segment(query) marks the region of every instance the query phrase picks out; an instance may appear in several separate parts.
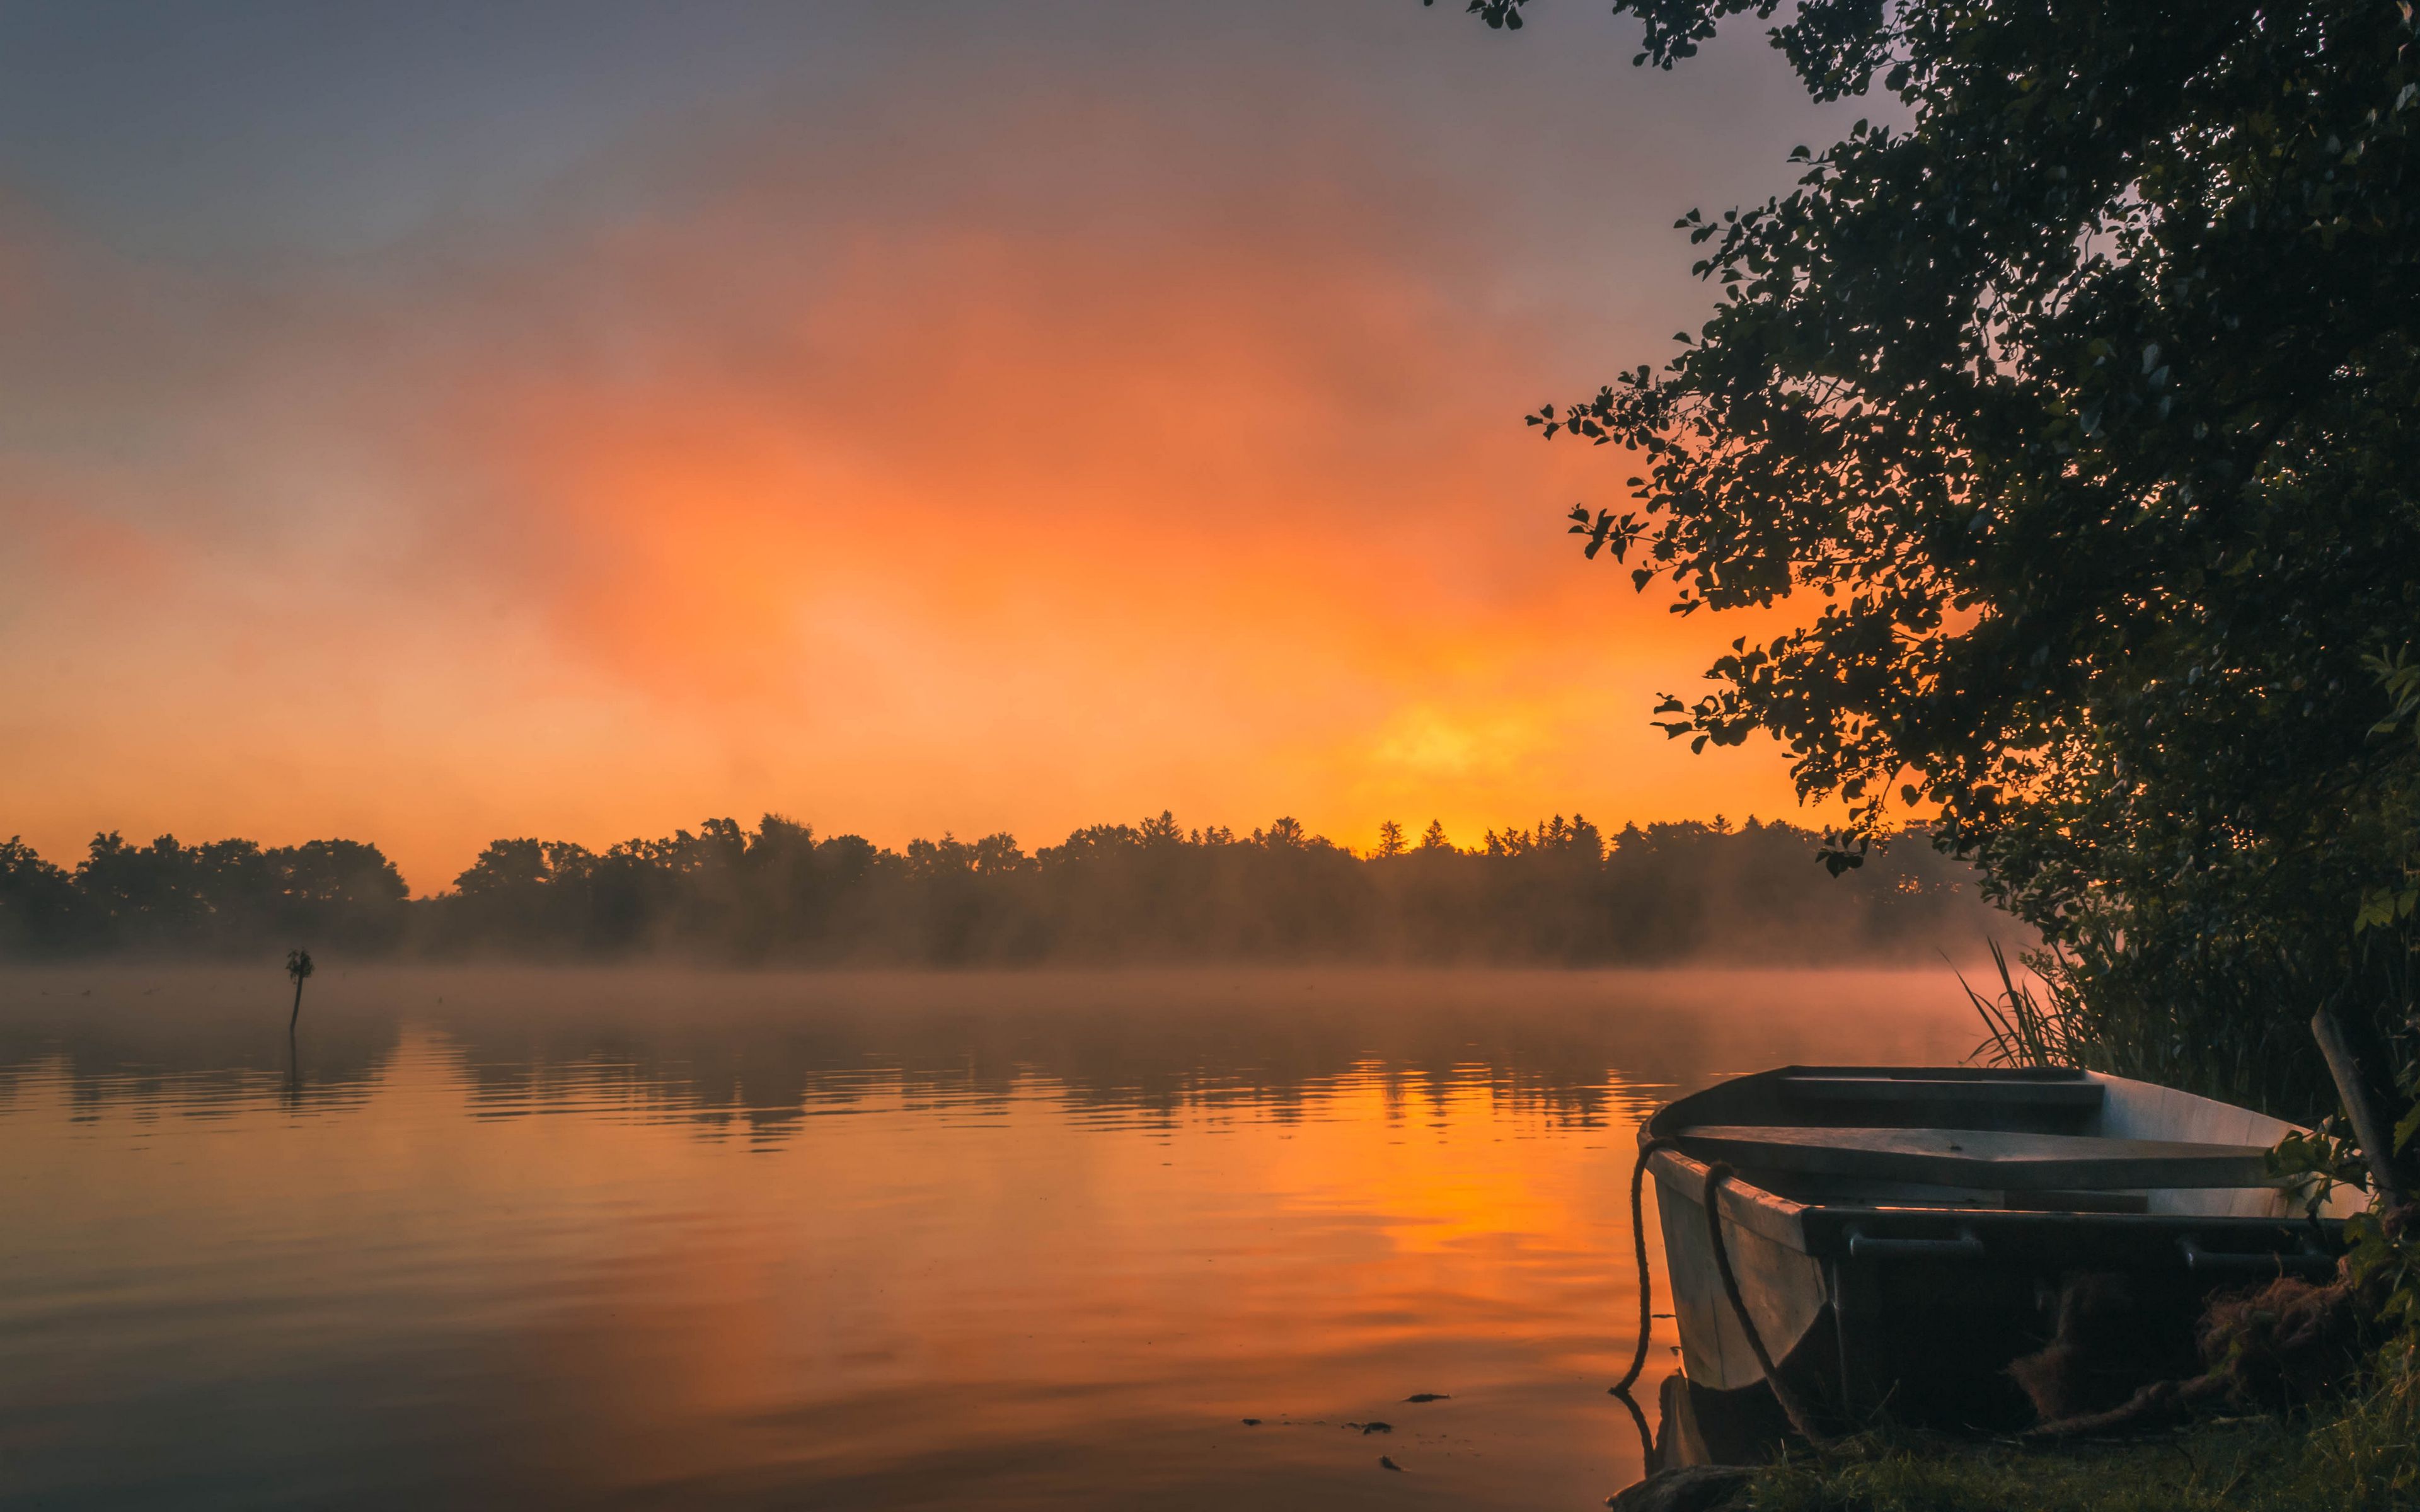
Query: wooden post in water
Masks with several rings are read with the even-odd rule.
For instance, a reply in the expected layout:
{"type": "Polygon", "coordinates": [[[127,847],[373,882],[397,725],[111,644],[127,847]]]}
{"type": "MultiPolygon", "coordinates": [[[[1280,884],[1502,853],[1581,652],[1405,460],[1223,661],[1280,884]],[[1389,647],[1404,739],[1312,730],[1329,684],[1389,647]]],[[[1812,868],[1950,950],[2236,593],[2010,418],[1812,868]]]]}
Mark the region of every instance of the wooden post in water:
{"type": "Polygon", "coordinates": [[[290,949],[287,962],[287,971],[293,980],[295,989],[292,1011],[289,1018],[289,1039],[293,1036],[299,1021],[299,1012],[303,982],[314,971],[314,964],[308,952],[301,948],[290,949]]]}

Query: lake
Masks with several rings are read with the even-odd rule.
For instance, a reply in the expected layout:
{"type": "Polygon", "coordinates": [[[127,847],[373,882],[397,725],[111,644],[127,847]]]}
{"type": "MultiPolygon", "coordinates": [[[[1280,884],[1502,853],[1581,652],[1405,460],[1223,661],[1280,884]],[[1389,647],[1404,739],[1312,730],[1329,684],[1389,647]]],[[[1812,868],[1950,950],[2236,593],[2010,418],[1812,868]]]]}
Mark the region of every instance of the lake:
{"type": "MultiPolygon", "coordinates": [[[[310,982],[289,1054],[286,979],[262,969],[57,968],[0,977],[0,1504],[67,1508],[495,1505],[853,1507],[1592,1507],[1640,1473],[1637,1430],[1606,1386],[1630,1358],[1636,1304],[1626,1194],[1637,1121],[1659,1102],[1728,1074],[1791,1061],[1959,1060],[1978,1034],[1951,973],[1232,971],[872,975],[326,967],[310,982]]],[[[1638,1398],[1678,1365],[1664,1335],[1638,1398]]]]}

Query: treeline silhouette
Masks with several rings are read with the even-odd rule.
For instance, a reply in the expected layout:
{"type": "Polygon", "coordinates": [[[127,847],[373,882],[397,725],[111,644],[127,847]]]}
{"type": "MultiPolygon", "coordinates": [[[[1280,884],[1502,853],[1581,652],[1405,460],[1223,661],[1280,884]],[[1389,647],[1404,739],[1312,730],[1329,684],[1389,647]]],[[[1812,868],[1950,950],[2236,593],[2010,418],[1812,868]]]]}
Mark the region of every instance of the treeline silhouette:
{"type": "Polygon", "coordinates": [[[0,845],[0,953],[18,959],[114,953],[235,958],[298,944],[367,956],[585,959],[661,954],[737,964],[956,964],[1069,962],[1367,960],[1432,963],[1649,964],[1703,957],[1777,962],[1917,957],[1968,949],[2011,924],[1980,897],[1972,872],[1913,831],[1838,878],[1816,863],[1817,837],[1788,824],[1676,823],[1627,827],[1608,839],[1584,818],[1556,817],[1458,848],[1434,822],[1416,842],[1390,822],[1364,853],[1313,835],[1289,817],[1240,838],[1226,828],[1182,829],[1168,812],[1137,824],[1093,825],[1029,854],[1010,835],[912,841],[901,852],[767,814],[752,831],[729,818],[597,852],[566,841],[496,840],[445,893],[416,899],[376,845],[343,840],[269,849],[237,839],[187,846],[165,835],[142,847],[103,833],[70,871],[13,839],[0,845]]]}

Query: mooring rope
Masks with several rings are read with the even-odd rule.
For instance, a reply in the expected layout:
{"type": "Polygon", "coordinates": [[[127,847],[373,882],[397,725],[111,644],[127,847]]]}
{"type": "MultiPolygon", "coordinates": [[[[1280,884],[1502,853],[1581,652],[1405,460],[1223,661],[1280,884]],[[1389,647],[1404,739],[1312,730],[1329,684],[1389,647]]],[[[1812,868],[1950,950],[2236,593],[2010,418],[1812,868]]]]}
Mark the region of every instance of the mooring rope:
{"type": "Polygon", "coordinates": [[[1737,1174],[1727,1163],[1714,1162],[1708,1168],[1703,1193],[1710,1242],[1719,1276],[1735,1318],[1767,1384],[1793,1429],[1818,1449],[1825,1446],[1830,1441],[1812,1427],[1812,1413],[1777,1370],[1745,1304],[1730,1259],[1716,1203],[1722,1182],[1737,1174]]]}
{"type": "MultiPolygon", "coordinates": [[[[1729,1165],[1717,1162],[1708,1167],[1702,1196],[1710,1244],[1727,1300],[1768,1385],[1792,1428],[1809,1443],[1821,1448],[1830,1441],[1812,1427],[1812,1413],[1778,1372],[1744,1302],[1723,1236],[1717,1200],[1722,1182],[1737,1174],[1729,1165]]],[[[1627,1370],[1608,1393],[1622,1398],[1638,1415],[1629,1391],[1642,1374],[1652,1342],[1652,1280],[1643,1214],[1643,1182],[1653,1154],[1680,1146],[1677,1139],[1661,1135],[1642,1145],[1631,1177],[1630,1202],[1639,1300],[1639,1321],[1634,1357],[1627,1370]]]]}
{"type": "Polygon", "coordinates": [[[1652,1288],[1647,1238],[1643,1222],[1642,1187],[1652,1154],[1676,1147],[1676,1141],[1668,1137],[1658,1137],[1646,1142],[1639,1150],[1630,1183],[1630,1206],[1638,1284],[1639,1319],[1634,1358],[1621,1379],[1608,1390],[1609,1394],[1626,1397],[1642,1372],[1650,1350],[1652,1321],[1652,1288]]]}

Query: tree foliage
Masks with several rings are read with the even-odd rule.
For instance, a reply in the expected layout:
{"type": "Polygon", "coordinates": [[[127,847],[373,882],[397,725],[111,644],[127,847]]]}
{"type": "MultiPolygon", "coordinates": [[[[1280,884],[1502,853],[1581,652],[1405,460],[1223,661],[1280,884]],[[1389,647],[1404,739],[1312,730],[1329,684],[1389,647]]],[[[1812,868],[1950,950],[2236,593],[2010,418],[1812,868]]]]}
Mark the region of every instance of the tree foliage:
{"type": "Polygon", "coordinates": [[[1166,811],[1135,824],[1094,825],[1029,853],[1008,835],[913,841],[899,851],[768,815],[753,829],[729,819],[602,849],[520,837],[491,841],[444,894],[411,901],[384,857],[346,871],[334,860],[378,856],[373,848],[329,841],[266,852],[245,841],[183,845],[167,836],[140,848],[103,834],[70,873],[13,841],[0,850],[0,955],[70,955],[109,949],[258,956],[302,940],[366,953],[570,959],[657,953],[722,963],[947,964],[1027,962],[1358,960],[1570,964],[1677,961],[1710,952],[1760,961],[1933,958],[1942,946],[1969,947],[2007,920],[1985,906],[1969,869],[1922,850],[1817,894],[1797,884],[1818,838],[1787,825],[1683,823],[1627,828],[1609,839],[1578,815],[1488,831],[1481,844],[1460,849],[1434,821],[1416,848],[1391,825],[1366,856],[1329,841],[1288,816],[1241,837],[1222,827],[1185,829],[1166,811]]]}
{"type": "MultiPolygon", "coordinates": [[[[2320,998],[2348,998],[2383,1027],[2406,1012],[2397,955],[2354,939],[2358,900],[2396,872],[2405,846],[2387,813],[2397,758],[2371,730],[2386,704],[2366,660],[2401,649],[2420,610],[2420,198],[2412,174],[2420,90],[2412,7],[2375,0],[1806,0],[1770,36],[1815,100],[1875,96],[1875,116],[1829,147],[1798,148],[1798,184],[1760,205],[1680,219],[1717,303],[1668,363],[1635,366],[1590,399],[1532,414],[1543,431],[1630,451],[1630,505],[1574,513],[1587,550],[1673,593],[1673,611],[1803,606],[1798,628],[1719,658],[1705,696],[1659,710],[1672,735],[1726,746],[1765,730],[1785,744],[1803,795],[1844,799],[1851,814],[1828,858],[1848,868],[1900,810],[1935,811],[1941,843],[1977,858],[2012,909],[2046,931],[2060,1004],[2128,1068],[2309,1113],[2327,1086],[2299,1027],[2320,998]]],[[[1639,61],[1670,68],[1733,15],[1773,16],[1772,0],[1623,0],[1645,28],[1639,61]]],[[[1523,0],[1473,0],[1491,23],[1516,24],[1523,0]]]]}
{"type": "Polygon", "coordinates": [[[405,930],[407,888],[397,870],[374,845],[338,839],[265,849],[252,841],[226,840],[188,846],[168,835],[138,847],[112,830],[93,837],[85,858],[72,872],[55,866],[14,836],[0,843],[0,956],[63,955],[125,948],[190,955],[256,949],[287,937],[312,939],[355,950],[381,950],[396,945],[405,930]]]}

